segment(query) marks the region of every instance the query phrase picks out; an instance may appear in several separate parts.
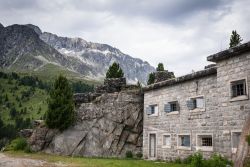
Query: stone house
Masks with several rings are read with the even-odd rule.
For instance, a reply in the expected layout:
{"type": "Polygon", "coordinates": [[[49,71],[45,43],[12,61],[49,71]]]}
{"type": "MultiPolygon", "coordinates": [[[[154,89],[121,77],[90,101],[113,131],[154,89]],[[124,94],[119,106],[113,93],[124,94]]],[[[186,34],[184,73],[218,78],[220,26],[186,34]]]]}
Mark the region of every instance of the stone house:
{"type": "Polygon", "coordinates": [[[249,91],[250,77],[250,42],[223,51],[207,57],[207,60],[216,64],[208,67],[201,71],[196,72],[180,77],[159,82],[148,86],[144,88],[144,111],[143,134],[143,154],[146,159],[160,159],[167,160],[179,158],[184,158],[193,153],[199,151],[206,157],[208,157],[215,152],[219,153],[229,158],[233,159],[236,154],[243,126],[247,116],[250,111],[249,91]]]}

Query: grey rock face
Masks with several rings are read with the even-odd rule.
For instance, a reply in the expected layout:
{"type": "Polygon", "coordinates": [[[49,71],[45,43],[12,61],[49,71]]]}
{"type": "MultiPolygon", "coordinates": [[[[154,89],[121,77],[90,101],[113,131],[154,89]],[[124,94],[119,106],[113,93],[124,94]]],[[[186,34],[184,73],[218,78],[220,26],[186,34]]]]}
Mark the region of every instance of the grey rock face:
{"type": "Polygon", "coordinates": [[[63,133],[55,137],[52,142],[46,150],[46,152],[67,155],[96,156],[124,156],[126,152],[130,150],[135,153],[141,151],[142,141],[142,96],[134,92],[116,92],[118,93],[104,94],[102,96],[98,97],[91,103],[82,103],[78,109],[77,108],[78,118],[77,124],[63,133]]]}
{"type": "MultiPolygon", "coordinates": [[[[31,148],[36,151],[40,151],[42,150],[48,153],[63,155],[90,156],[105,157],[115,156],[124,157],[127,151],[131,151],[135,154],[142,151],[143,108],[143,96],[138,89],[128,89],[119,92],[109,93],[104,93],[94,98],[91,102],[83,103],[76,101],[77,120],[74,126],[71,127],[61,133],[47,128],[42,124],[36,127],[32,135],[29,139],[29,143],[31,144],[31,148]]],[[[77,100],[81,99],[79,94],[74,97],[77,100]]]]}
{"type": "Polygon", "coordinates": [[[4,27],[0,22],[0,29],[4,28],[4,27]]]}
{"type": "MultiPolygon", "coordinates": [[[[125,77],[129,79],[127,81],[137,83],[135,82],[139,81],[145,84],[149,73],[155,69],[147,63],[139,59],[133,58],[121,52],[120,50],[105,44],[103,44],[88,42],[80,38],[74,38],[60,37],[54,34],[49,33],[45,32],[40,35],[41,39],[48,44],[56,49],[62,54],[72,57],[85,64],[89,67],[89,76],[96,78],[104,78],[107,70],[110,65],[114,62],[119,63],[125,74],[125,77]]],[[[73,66],[73,69],[79,72],[84,66],[73,66]]]]}

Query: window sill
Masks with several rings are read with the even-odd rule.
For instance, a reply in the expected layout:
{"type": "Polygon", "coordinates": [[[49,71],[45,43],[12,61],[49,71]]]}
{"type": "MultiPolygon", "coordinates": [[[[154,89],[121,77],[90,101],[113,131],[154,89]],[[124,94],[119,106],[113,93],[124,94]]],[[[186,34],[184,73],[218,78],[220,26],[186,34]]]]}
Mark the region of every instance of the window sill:
{"type": "Polygon", "coordinates": [[[232,102],[237,101],[248,100],[248,96],[247,95],[244,95],[240,96],[234,97],[229,101],[232,102]]]}
{"type": "Polygon", "coordinates": [[[213,151],[213,147],[211,146],[197,146],[196,149],[197,150],[210,152],[213,151]]]}
{"type": "Polygon", "coordinates": [[[179,146],[177,146],[177,149],[180,150],[187,150],[191,151],[191,147],[179,146]]]}
{"type": "Polygon", "coordinates": [[[172,147],[170,146],[162,146],[163,149],[170,149],[172,147]]]}
{"type": "Polygon", "coordinates": [[[148,117],[157,117],[159,115],[157,114],[150,114],[152,115],[148,115],[148,117]]]}
{"type": "Polygon", "coordinates": [[[205,112],[205,108],[196,108],[192,110],[189,111],[192,113],[205,112]]]}
{"type": "Polygon", "coordinates": [[[178,115],[179,113],[179,111],[173,111],[166,114],[167,115],[178,115]]]}

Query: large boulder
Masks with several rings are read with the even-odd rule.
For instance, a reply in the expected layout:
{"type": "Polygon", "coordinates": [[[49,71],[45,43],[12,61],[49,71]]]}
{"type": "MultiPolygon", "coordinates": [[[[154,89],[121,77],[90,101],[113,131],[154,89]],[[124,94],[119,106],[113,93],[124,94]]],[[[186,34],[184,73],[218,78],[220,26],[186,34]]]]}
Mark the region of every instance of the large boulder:
{"type": "Polygon", "coordinates": [[[125,155],[127,151],[131,151],[136,154],[136,153],[141,152],[142,146],[143,116],[143,96],[138,88],[133,90],[132,87],[130,89],[126,89],[119,92],[109,93],[104,93],[94,98],[91,102],[87,101],[86,103],[79,103],[76,107],[77,117],[76,124],[59,134],[58,131],[49,129],[42,124],[36,127],[30,139],[31,148],[35,151],[39,151],[42,150],[48,153],[52,153],[62,155],[91,156],[104,157],[117,156],[121,157],[125,155]]]}

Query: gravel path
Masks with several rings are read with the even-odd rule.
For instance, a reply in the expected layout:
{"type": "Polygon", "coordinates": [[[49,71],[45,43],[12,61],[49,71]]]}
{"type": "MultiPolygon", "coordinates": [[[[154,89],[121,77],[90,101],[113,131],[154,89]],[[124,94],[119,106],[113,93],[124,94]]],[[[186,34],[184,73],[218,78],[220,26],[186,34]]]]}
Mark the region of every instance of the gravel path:
{"type": "Polygon", "coordinates": [[[0,167],[65,167],[65,165],[63,164],[48,163],[48,162],[42,160],[38,160],[25,158],[16,158],[10,157],[2,153],[0,153],[0,167]]]}

